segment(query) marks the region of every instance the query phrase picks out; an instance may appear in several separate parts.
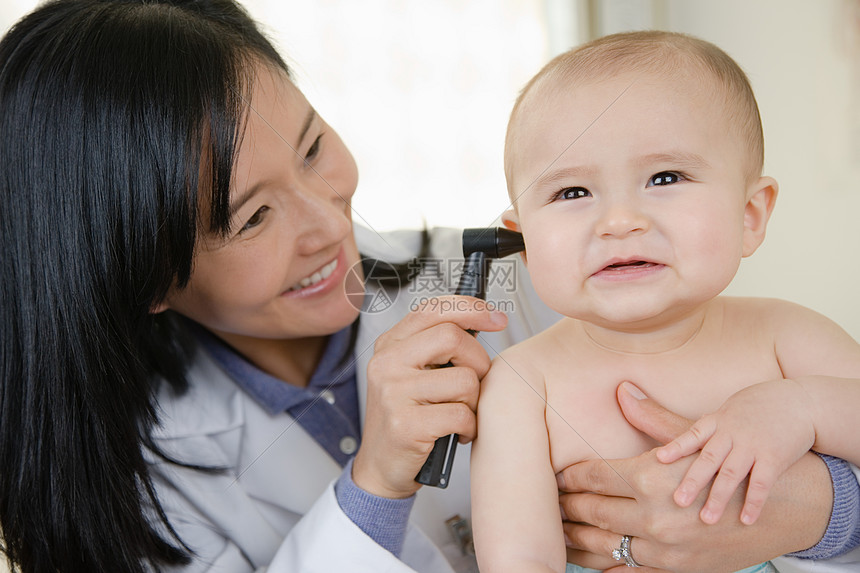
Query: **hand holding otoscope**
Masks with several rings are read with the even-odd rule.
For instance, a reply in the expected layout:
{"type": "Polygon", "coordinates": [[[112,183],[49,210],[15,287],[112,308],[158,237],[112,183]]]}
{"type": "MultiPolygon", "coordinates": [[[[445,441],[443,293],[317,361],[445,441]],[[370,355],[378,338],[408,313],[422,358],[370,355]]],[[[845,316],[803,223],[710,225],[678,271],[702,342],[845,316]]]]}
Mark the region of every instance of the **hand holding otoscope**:
{"type": "MultiPolygon", "coordinates": [[[[465,260],[463,271],[455,294],[471,296],[485,300],[491,259],[507,256],[524,250],[525,246],[521,234],[504,228],[476,228],[463,230],[463,252],[465,260]]],[[[418,483],[443,488],[448,486],[458,439],[456,433],[437,439],[431,452],[415,479],[418,483]]],[[[450,362],[440,367],[452,367],[450,362]]]]}

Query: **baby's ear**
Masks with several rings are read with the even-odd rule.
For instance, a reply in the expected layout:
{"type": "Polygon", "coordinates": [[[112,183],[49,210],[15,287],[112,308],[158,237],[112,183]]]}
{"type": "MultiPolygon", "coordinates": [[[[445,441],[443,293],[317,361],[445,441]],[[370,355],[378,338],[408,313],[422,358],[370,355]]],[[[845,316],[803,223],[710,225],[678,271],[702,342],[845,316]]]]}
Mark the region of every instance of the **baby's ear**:
{"type": "Polygon", "coordinates": [[[517,213],[515,209],[512,208],[505,211],[501,216],[501,220],[503,224],[507,229],[518,232],[521,232],[517,213]]]}
{"type": "Polygon", "coordinates": [[[745,207],[744,222],[743,256],[747,257],[753,254],[762,243],[765,237],[767,224],[774,207],[778,192],[778,183],[772,177],[761,177],[749,187],[747,194],[748,199],[745,207]]]}
{"type": "MultiPolygon", "coordinates": [[[[519,222],[518,215],[515,208],[512,208],[505,211],[501,216],[501,220],[505,228],[517,232],[522,232],[519,222]]],[[[520,254],[522,257],[523,261],[527,266],[527,254],[524,249],[520,254]]]]}

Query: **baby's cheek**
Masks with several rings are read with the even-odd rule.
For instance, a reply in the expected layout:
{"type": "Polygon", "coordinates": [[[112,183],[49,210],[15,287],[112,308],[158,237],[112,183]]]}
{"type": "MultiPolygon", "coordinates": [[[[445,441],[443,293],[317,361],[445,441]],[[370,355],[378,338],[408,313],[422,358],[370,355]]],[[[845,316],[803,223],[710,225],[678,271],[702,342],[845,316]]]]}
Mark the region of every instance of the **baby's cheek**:
{"type": "Polygon", "coordinates": [[[533,284],[538,295],[543,302],[558,312],[565,313],[565,307],[574,295],[575,283],[569,269],[562,265],[554,264],[538,256],[530,259],[528,268],[533,284]]]}

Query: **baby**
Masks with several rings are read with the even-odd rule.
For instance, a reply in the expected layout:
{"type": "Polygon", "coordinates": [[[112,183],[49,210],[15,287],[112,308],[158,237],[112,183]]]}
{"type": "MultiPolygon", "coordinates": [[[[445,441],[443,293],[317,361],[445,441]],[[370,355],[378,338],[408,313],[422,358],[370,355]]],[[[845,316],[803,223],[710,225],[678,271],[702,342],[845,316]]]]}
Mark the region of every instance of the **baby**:
{"type": "MultiPolygon", "coordinates": [[[[669,32],[638,32],[605,37],[553,59],[526,85],[511,114],[505,148],[505,170],[513,208],[502,217],[506,227],[523,232],[526,244],[525,259],[538,295],[565,318],[544,332],[500,354],[483,381],[478,415],[479,437],[473,448],[472,490],[476,548],[481,572],[565,571],[567,561],[554,473],[584,459],[631,457],[658,445],[624,421],[614,394],[621,381],[630,381],[667,407],[693,420],[714,411],[736,392],[760,382],[815,375],[860,378],[860,347],[839,326],[810,310],[781,300],[718,297],[732,279],[742,258],[752,255],[762,242],[777,193],[777,181],[763,175],[763,138],[757,104],[744,73],[728,55],[707,42],[669,32]]],[[[636,556],[635,538],[626,538],[614,557],[647,565],[647,556],[636,556]]],[[[691,450],[689,439],[664,453],[665,460],[691,450]]],[[[744,566],[726,555],[726,571],[744,566]]]]}

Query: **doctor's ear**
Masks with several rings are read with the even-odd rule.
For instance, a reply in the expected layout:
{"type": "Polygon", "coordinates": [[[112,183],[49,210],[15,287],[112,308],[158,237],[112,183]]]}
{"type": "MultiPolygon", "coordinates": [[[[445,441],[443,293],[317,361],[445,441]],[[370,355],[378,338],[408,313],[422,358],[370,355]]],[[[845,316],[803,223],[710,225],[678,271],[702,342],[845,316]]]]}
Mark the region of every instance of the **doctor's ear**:
{"type": "MultiPolygon", "coordinates": [[[[501,220],[504,227],[510,230],[521,233],[522,231],[519,222],[518,215],[515,208],[512,208],[505,211],[501,216],[501,220]]],[[[525,249],[520,254],[522,257],[523,261],[527,266],[527,253],[525,249]]]]}
{"type": "Polygon", "coordinates": [[[152,304],[149,310],[149,313],[154,315],[159,314],[171,309],[171,304],[170,302],[171,294],[175,286],[171,286],[168,292],[161,301],[152,304]]]}
{"type": "Polygon", "coordinates": [[[778,183],[772,177],[761,177],[748,188],[747,195],[748,199],[745,207],[744,218],[743,256],[747,257],[753,254],[764,240],[767,224],[776,202],[778,191],[778,183]]]}
{"type": "Polygon", "coordinates": [[[153,305],[150,309],[149,314],[159,314],[170,309],[166,301],[159,302],[161,303],[153,305]]]}

